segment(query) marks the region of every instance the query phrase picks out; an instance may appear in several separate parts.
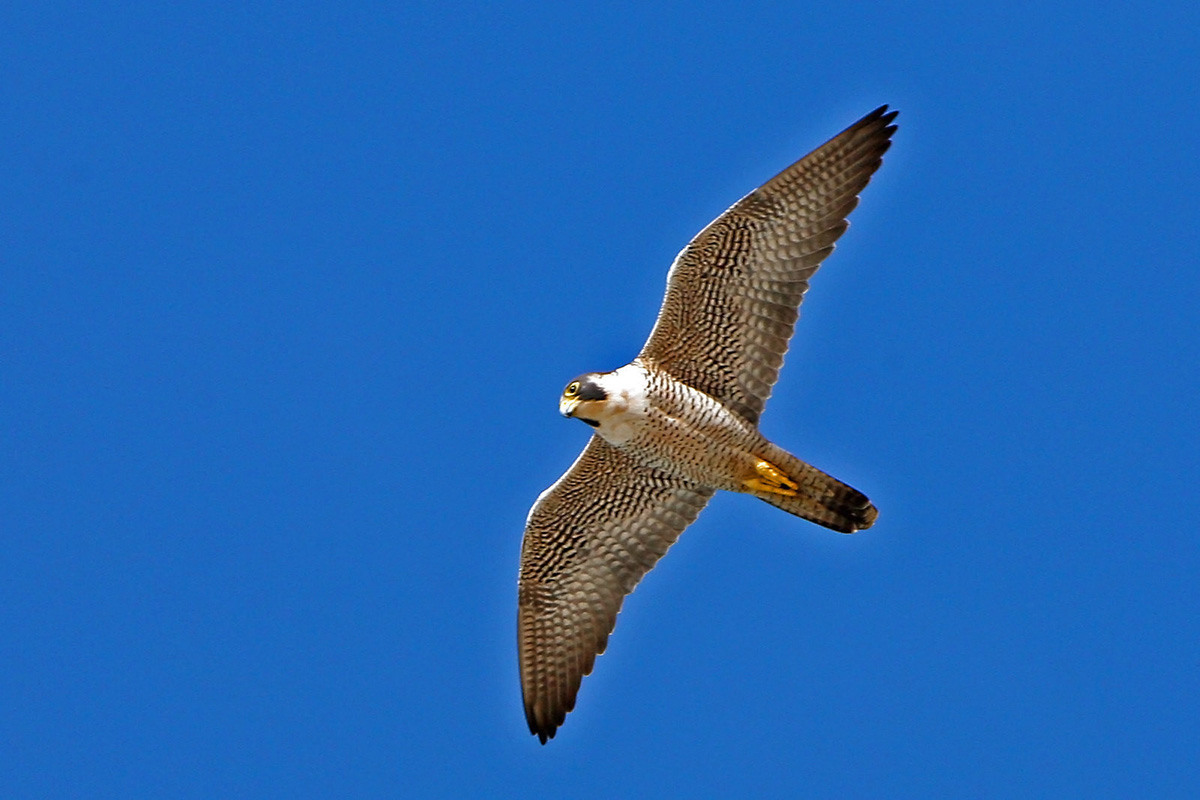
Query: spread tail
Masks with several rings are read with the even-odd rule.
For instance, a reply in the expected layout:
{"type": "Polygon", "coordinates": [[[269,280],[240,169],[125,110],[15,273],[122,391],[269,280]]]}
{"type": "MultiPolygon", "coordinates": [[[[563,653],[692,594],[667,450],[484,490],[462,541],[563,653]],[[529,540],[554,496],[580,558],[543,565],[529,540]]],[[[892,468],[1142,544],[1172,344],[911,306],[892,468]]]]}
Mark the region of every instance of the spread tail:
{"type": "Polygon", "coordinates": [[[787,453],[778,448],[768,457],[797,487],[792,497],[777,492],[751,491],[753,495],[783,510],[833,530],[845,533],[851,533],[871,527],[878,515],[877,509],[864,494],[787,453]]]}

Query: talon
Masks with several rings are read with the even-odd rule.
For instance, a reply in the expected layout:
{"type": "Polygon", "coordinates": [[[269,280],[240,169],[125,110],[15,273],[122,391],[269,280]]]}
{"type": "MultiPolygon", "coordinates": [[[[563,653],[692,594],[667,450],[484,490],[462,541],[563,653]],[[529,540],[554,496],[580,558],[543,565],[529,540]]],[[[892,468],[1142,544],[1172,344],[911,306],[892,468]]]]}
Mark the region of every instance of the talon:
{"type": "Polygon", "coordinates": [[[798,489],[798,485],[789,478],[778,468],[768,462],[760,459],[755,465],[756,471],[770,483],[792,490],[798,489]]]}
{"type": "Polygon", "coordinates": [[[778,468],[766,461],[759,459],[755,465],[755,471],[759,477],[752,477],[743,481],[743,485],[753,491],[771,493],[789,497],[797,496],[798,485],[778,468]]]}

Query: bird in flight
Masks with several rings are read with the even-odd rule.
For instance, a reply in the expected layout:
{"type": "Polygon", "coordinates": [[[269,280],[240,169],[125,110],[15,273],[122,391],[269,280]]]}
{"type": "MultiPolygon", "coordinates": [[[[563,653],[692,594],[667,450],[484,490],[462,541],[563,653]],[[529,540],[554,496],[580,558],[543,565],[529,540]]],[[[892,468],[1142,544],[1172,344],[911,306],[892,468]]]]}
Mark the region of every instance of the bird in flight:
{"type": "Polygon", "coordinates": [[[590,425],[595,433],[572,467],[537,499],[528,516],[522,547],[518,594],[519,669],[529,730],[545,744],[573,708],[581,682],[605,647],[624,599],[719,489],[749,494],[821,526],[849,534],[872,526],[878,511],[863,494],[793,456],[761,435],[757,425],[781,366],[809,280],[847,227],[847,218],[889,146],[897,113],[881,106],[737,202],[706,227],[678,254],[668,273],[666,295],[650,337],[634,361],[612,372],[583,374],[566,385],[559,402],[560,413],[590,425]]]}

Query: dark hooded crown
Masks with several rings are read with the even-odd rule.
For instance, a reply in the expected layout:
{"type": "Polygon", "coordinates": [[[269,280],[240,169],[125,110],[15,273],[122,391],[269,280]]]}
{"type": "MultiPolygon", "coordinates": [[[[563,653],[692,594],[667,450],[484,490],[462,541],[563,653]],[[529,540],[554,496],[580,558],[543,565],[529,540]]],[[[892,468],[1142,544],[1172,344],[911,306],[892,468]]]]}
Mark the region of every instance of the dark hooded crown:
{"type": "Polygon", "coordinates": [[[579,383],[579,389],[574,398],[583,401],[602,401],[607,399],[607,395],[598,383],[594,379],[594,374],[584,374],[577,377],[567,384],[579,383]]]}

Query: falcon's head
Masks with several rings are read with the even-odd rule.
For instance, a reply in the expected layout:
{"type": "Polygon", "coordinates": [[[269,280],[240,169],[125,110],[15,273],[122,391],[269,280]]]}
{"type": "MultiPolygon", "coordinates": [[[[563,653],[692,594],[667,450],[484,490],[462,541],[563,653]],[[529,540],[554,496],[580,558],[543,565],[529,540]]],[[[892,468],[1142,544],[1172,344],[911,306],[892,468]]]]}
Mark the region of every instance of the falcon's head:
{"type": "Polygon", "coordinates": [[[577,418],[594,427],[598,427],[608,396],[601,383],[602,375],[597,373],[589,373],[575,378],[565,388],[560,399],[559,408],[563,416],[577,418]]]}

